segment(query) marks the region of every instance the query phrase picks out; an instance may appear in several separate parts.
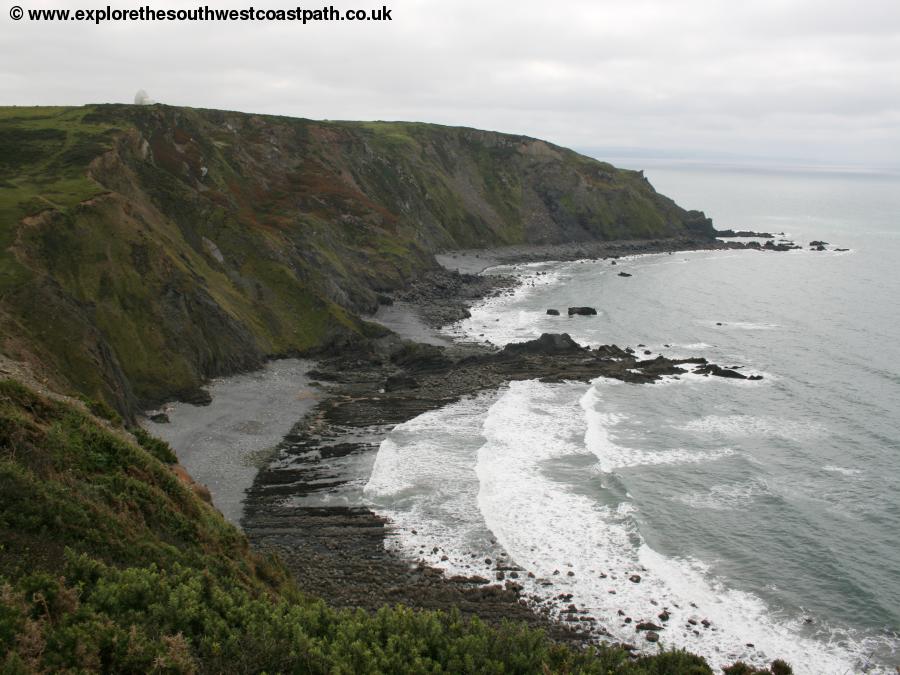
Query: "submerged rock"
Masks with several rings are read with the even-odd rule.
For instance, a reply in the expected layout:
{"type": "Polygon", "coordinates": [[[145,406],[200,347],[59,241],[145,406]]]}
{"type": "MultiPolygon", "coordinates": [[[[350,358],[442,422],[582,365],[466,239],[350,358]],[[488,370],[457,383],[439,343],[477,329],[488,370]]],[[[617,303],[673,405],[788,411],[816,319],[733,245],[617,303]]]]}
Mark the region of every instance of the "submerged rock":
{"type": "Polygon", "coordinates": [[[758,380],[764,379],[760,375],[756,375],[748,377],[732,369],[722,367],[715,364],[707,364],[699,367],[692,371],[696,374],[711,375],[725,378],[747,380],[749,379],[758,380]]]}
{"type": "Polygon", "coordinates": [[[618,275],[620,277],[629,277],[633,276],[633,275],[623,271],[624,272],[619,272],[618,275]]]}
{"type": "Polygon", "coordinates": [[[547,315],[557,316],[561,315],[560,314],[559,310],[555,309],[547,309],[546,312],[547,315]]]}
{"type": "Polygon", "coordinates": [[[791,242],[780,242],[776,244],[773,240],[769,240],[765,242],[762,248],[767,250],[776,251],[787,251],[802,248],[796,245],[791,242]]]}
{"type": "Polygon", "coordinates": [[[568,307],[568,316],[579,315],[588,316],[597,314],[597,310],[594,308],[586,306],[580,307],[568,307]]]}

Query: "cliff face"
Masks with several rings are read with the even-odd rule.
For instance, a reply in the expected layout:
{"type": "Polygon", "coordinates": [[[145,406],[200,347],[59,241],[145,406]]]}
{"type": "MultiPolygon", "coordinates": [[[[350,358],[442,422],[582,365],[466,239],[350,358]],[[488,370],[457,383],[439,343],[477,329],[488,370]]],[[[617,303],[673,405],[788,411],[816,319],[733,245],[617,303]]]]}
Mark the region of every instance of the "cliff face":
{"type": "Polygon", "coordinates": [[[112,402],[123,412],[175,395],[190,398],[204,378],[258,365],[266,355],[305,352],[347,344],[372,330],[357,315],[376,308],[378,293],[391,290],[435,264],[432,253],[445,248],[608,239],[714,235],[703,213],[685,211],[655,191],[639,172],[624,171],[538,140],[477,130],[410,123],[338,123],[158,106],[0,109],[0,336],[5,353],[32,362],[65,387],[112,402]]]}

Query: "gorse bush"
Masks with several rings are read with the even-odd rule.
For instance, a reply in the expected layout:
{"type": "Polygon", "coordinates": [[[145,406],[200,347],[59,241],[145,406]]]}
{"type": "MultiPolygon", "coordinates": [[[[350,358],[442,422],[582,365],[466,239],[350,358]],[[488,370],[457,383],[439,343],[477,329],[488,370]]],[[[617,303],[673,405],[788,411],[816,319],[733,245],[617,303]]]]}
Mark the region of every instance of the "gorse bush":
{"type": "Polygon", "coordinates": [[[123,421],[120,415],[102,400],[93,399],[83,395],[78,397],[86,406],[91,413],[97,417],[107,420],[115,426],[120,426],[123,421]]]}
{"type": "Polygon", "coordinates": [[[277,595],[257,594],[201,571],[176,565],[167,572],[153,565],[118,569],[70,552],[60,577],[39,573],[22,577],[15,588],[5,585],[0,596],[0,643],[8,652],[4,667],[8,672],[74,668],[121,673],[168,672],[434,673],[530,673],[553,672],[616,673],[712,673],[699,658],[676,652],[632,662],[622,650],[576,651],[547,640],[541,633],[513,623],[491,629],[476,619],[462,619],[458,613],[418,612],[403,607],[383,608],[373,615],[360,610],[333,611],[322,601],[309,600],[290,590],[277,595]]]}
{"type": "Polygon", "coordinates": [[[556,644],[539,632],[514,623],[491,627],[457,613],[423,612],[401,607],[384,607],[376,613],[331,609],[324,601],[304,596],[277,562],[252,553],[241,533],[177,479],[166,463],[173,460],[168,446],[140,431],[135,444],[124,430],[111,428],[69,405],[41,397],[16,382],[0,382],[0,673],[64,672],[167,673],[561,673],[706,675],[712,672],[702,659],[680,651],[633,659],[620,649],[581,650],[556,644]]]}
{"type": "Polygon", "coordinates": [[[132,431],[139,445],[161,461],[167,464],[173,464],[178,462],[176,454],[168,443],[151,435],[143,429],[138,427],[132,431]]]}

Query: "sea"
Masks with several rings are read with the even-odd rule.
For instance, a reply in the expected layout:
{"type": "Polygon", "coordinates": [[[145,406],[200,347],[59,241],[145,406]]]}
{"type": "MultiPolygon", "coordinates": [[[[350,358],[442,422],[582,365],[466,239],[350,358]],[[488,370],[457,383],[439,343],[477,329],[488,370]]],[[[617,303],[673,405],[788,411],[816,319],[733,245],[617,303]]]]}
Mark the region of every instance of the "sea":
{"type": "Polygon", "coordinates": [[[641,358],[699,356],[764,378],[757,382],[687,374],[649,385],[601,379],[555,384],[524,380],[468,398],[400,424],[382,441],[364,494],[372,507],[392,520],[399,534],[388,543],[398,554],[458,574],[515,581],[536,608],[647,652],[680,647],[705,656],[715,668],[740,660],[760,666],[782,657],[799,673],[895,673],[900,657],[900,176],[888,173],[815,169],[768,170],[659,164],[645,169],[650,183],[684,207],[705,210],[717,227],[781,233],[803,249],[782,253],[735,250],[643,255],[616,260],[556,262],[498,267],[484,273],[517,273],[524,281],[513,294],[481,301],[465,320],[446,329],[453,339],[499,345],[565,332],[584,345],[614,344],[635,349],[641,358]],[[642,621],[658,625],[659,642],[651,644],[635,626],[642,621]],[[595,306],[597,316],[566,316],[568,306],[595,306]],[[827,241],[826,252],[809,249],[813,240],[827,241]]]}

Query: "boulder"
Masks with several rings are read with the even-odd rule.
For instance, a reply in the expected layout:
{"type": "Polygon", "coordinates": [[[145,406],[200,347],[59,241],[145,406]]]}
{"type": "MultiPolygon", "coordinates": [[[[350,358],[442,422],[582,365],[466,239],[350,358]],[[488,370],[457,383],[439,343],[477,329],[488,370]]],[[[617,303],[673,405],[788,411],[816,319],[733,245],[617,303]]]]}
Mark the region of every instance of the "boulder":
{"type": "Polygon", "coordinates": [[[399,374],[397,375],[389,376],[385,381],[383,389],[387,392],[409,389],[417,389],[419,385],[418,381],[411,376],[404,374],[399,374]]]}
{"type": "Polygon", "coordinates": [[[787,251],[800,248],[800,247],[790,242],[780,242],[776,244],[773,240],[767,240],[763,246],[764,249],[774,251],[787,251]]]}
{"type": "Polygon", "coordinates": [[[439,346],[419,343],[404,342],[402,346],[390,355],[391,362],[397,366],[408,369],[425,370],[440,370],[452,365],[453,361],[447,357],[443,348],[439,346]]]}
{"type": "Polygon", "coordinates": [[[557,316],[561,315],[560,314],[559,310],[555,309],[547,309],[546,312],[547,315],[557,316]]]}
{"type": "Polygon", "coordinates": [[[697,374],[707,375],[711,375],[725,378],[746,380],[748,377],[740,373],[735,370],[724,368],[715,364],[707,364],[695,369],[693,372],[697,374]]]}
{"type": "Polygon", "coordinates": [[[635,625],[635,631],[658,631],[663,630],[663,627],[655,624],[651,622],[640,622],[635,625]]]}
{"type": "Polygon", "coordinates": [[[646,633],[645,638],[648,642],[654,643],[658,642],[660,638],[659,634],[654,631],[650,631],[646,633]]]}
{"type": "Polygon", "coordinates": [[[149,417],[150,420],[156,423],[169,423],[170,421],[169,416],[163,412],[158,413],[154,414],[149,417]]]}
{"type": "Polygon", "coordinates": [[[558,334],[544,333],[538,339],[520,343],[511,343],[506,345],[501,352],[501,356],[513,356],[530,354],[543,355],[576,354],[576,353],[588,351],[572,339],[568,333],[558,334]]]}
{"type": "Polygon", "coordinates": [[[595,308],[584,306],[580,307],[568,307],[568,316],[579,315],[586,316],[597,315],[597,311],[595,308]]]}
{"type": "Polygon", "coordinates": [[[630,356],[628,352],[615,345],[600,345],[593,350],[599,356],[605,358],[627,358],[630,356]]]}
{"type": "Polygon", "coordinates": [[[199,406],[206,406],[210,405],[212,401],[212,397],[208,390],[200,388],[183,391],[178,398],[183,402],[199,406]]]}
{"type": "Polygon", "coordinates": [[[641,581],[641,576],[637,574],[633,574],[629,577],[629,581],[633,582],[634,583],[640,583],[641,581]]]}
{"type": "Polygon", "coordinates": [[[632,275],[628,273],[623,271],[624,272],[619,272],[618,275],[620,277],[631,277],[632,275]]]}

